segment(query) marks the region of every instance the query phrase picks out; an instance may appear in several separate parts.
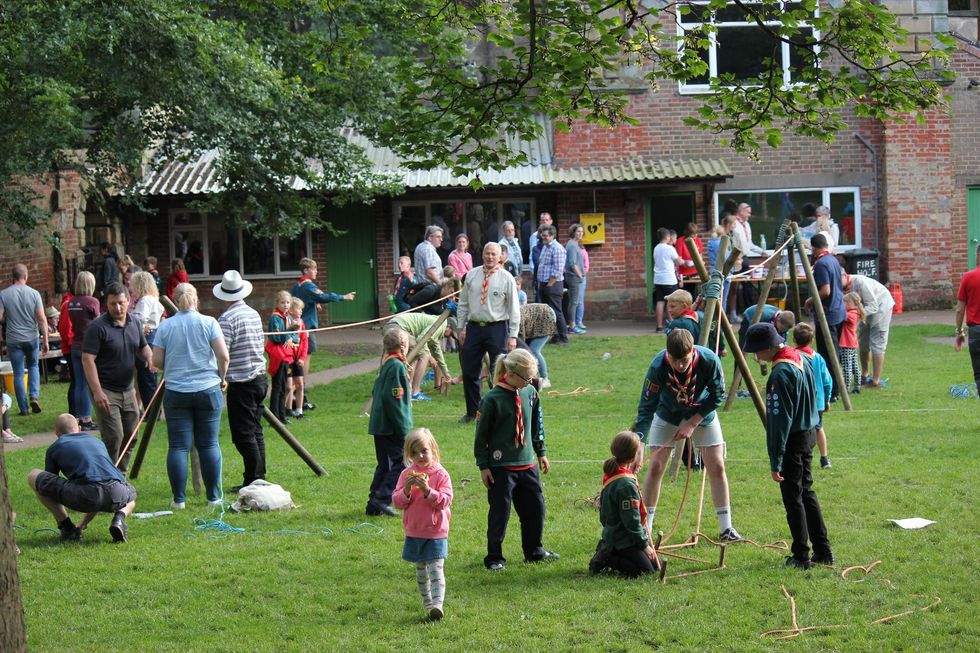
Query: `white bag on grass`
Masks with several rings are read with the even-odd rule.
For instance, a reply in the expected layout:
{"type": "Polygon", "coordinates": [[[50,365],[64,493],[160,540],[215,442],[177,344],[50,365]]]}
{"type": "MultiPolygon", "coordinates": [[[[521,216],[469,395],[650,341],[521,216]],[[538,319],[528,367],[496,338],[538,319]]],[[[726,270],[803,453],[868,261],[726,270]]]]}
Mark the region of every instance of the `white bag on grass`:
{"type": "Polygon", "coordinates": [[[270,483],[262,479],[257,479],[247,486],[240,489],[237,501],[230,508],[236,512],[242,512],[255,510],[260,511],[287,510],[295,507],[289,492],[284,490],[280,485],[270,483]]]}

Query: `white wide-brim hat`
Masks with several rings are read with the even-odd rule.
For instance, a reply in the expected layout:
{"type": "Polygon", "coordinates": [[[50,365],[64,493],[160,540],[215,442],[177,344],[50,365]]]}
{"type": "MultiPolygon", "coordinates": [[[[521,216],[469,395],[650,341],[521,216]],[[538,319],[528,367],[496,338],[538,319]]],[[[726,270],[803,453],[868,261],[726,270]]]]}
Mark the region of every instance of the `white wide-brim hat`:
{"type": "Polygon", "coordinates": [[[225,301],[237,301],[243,299],[251,294],[253,287],[252,283],[242,278],[239,272],[234,270],[228,270],[224,274],[220,283],[216,284],[213,288],[213,293],[216,298],[225,301]]]}

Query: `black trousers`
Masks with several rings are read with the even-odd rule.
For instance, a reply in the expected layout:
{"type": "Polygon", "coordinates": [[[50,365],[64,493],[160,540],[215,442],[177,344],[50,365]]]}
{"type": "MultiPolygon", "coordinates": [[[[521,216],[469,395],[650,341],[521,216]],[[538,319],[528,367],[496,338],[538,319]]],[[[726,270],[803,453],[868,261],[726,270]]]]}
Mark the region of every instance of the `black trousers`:
{"type": "Polygon", "coordinates": [[[369,503],[373,503],[386,506],[390,504],[399,477],[404,468],[404,437],[388,436],[379,436],[375,435],[374,440],[377,463],[369,493],[369,503]]]}
{"type": "MultiPolygon", "coordinates": [[[[844,321],[836,324],[828,324],[832,340],[834,344],[834,348],[828,351],[825,345],[824,340],[818,325],[815,333],[816,349],[826,361],[829,369],[831,364],[830,359],[831,355],[835,360],[839,360],[838,354],[841,331],[844,321]]],[[[840,393],[840,389],[835,376],[831,371],[832,387],[831,397],[837,397],[840,393]]]]}
{"type": "Polygon", "coordinates": [[[244,460],[243,485],[248,485],[257,479],[264,479],[266,475],[266,455],[262,423],[263,405],[268,385],[264,375],[259,375],[253,380],[241,382],[229,382],[227,390],[227,410],[232,442],[244,460]]]}
{"type": "Polygon", "coordinates": [[[606,558],[606,563],[608,566],[626,577],[633,578],[643,574],[656,572],[656,570],[652,562],[647,556],[645,552],[645,548],[639,547],[631,547],[626,549],[614,550],[609,551],[606,558]]]}
{"type": "Polygon", "coordinates": [[[270,410],[279,420],[284,422],[286,417],[285,396],[286,396],[288,364],[283,362],[272,377],[272,381],[270,399],[270,410]]]}
{"type": "Polygon", "coordinates": [[[467,415],[475,416],[479,407],[480,397],[480,375],[484,353],[489,355],[490,360],[491,374],[497,357],[505,351],[508,332],[508,324],[505,320],[481,326],[473,322],[468,322],[466,326],[466,335],[461,354],[461,361],[464,393],[467,415]]]}
{"type": "Polygon", "coordinates": [[[814,556],[827,557],[832,553],[826,529],[817,497],[812,488],[813,479],[811,470],[812,452],[816,442],[816,433],[813,429],[805,431],[790,432],[786,445],[781,472],[784,479],[780,485],[780,489],[788,523],[793,540],[791,547],[792,554],[798,560],[810,560],[809,544],[812,544],[814,556]]]}
{"type": "Polygon", "coordinates": [[[522,471],[515,471],[502,468],[490,468],[495,483],[488,489],[488,502],[487,555],[484,560],[485,565],[506,561],[501,550],[511,512],[511,504],[517,513],[521,525],[522,547],[525,559],[534,560],[540,559],[544,553],[542,542],[545,508],[543,493],[538,466],[522,471]]]}
{"type": "Polygon", "coordinates": [[[980,392],[980,325],[974,325],[968,327],[968,346],[971,360],[975,383],[977,387],[978,392],[980,392]]]}
{"type": "Polygon", "coordinates": [[[568,331],[562,304],[564,289],[562,281],[556,281],[550,288],[546,283],[540,282],[538,286],[538,296],[540,301],[548,305],[554,310],[556,317],[557,334],[554,338],[555,342],[568,342],[568,331]]]}

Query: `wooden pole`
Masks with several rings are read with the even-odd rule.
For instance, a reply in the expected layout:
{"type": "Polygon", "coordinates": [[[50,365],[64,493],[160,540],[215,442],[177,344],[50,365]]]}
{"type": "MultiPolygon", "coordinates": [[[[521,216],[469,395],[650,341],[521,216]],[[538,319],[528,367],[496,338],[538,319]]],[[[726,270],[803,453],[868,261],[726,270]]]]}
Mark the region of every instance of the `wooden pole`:
{"type": "Polygon", "coordinates": [[[297,454],[314,472],[318,476],[322,476],[327,473],[324,469],[305,448],[289,431],[283,423],[279,421],[267,406],[263,405],[263,415],[272,428],[276,431],[297,454]]]}
{"type": "MultiPolygon", "coordinates": [[[[712,324],[720,299],[710,298],[706,298],[703,314],[704,314],[704,319],[697,344],[701,346],[707,346],[709,341],[712,324]]],[[[715,261],[714,270],[717,271],[723,269],[727,251],[729,238],[725,237],[720,240],[718,250],[715,261]]],[[[696,248],[696,244],[693,238],[689,237],[685,239],[689,251],[696,248]]]]}
{"type": "Polygon", "coordinates": [[[196,446],[191,448],[190,454],[193,491],[196,496],[200,496],[203,484],[203,480],[199,454],[196,446]]]}
{"type": "MultiPolygon", "coordinates": [[[[833,342],[826,316],[819,294],[819,290],[814,277],[812,267],[804,249],[802,238],[795,238],[795,243],[802,262],[807,279],[811,301],[820,336],[824,339],[825,350],[832,353],[836,351],[836,343],[833,342]]],[[[844,382],[840,362],[836,355],[830,355],[830,360],[826,361],[829,366],[840,391],[840,396],[846,411],[852,410],[850,398],[844,382]]],[[[794,237],[798,236],[799,229],[795,222],[791,226],[794,237]]]]}
{"type": "Polygon", "coordinates": [[[791,281],[792,299],[792,307],[797,324],[802,320],[802,307],[799,283],[796,273],[796,268],[795,263],[796,253],[794,245],[787,248],[789,277],[791,281]]]}
{"type": "MultiPolygon", "coordinates": [[[[726,314],[721,312],[721,323],[726,337],[731,347],[736,364],[746,378],[751,378],[746,360],[733,331],[726,314]]],[[[757,387],[752,383],[748,386],[761,421],[765,424],[766,414],[766,409],[757,387]]],[[[699,252],[695,251],[690,252],[696,268],[703,281],[707,281],[709,276],[699,252]]]]}
{"type": "Polygon", "coordinates": [[[146,409],[144,421],[145,425],[143,435],[139,443],[136,454],[132,462],[129,473],[130,479],[137,479],[155,426],[162,406],[162,401],[164,393],[164,381],[161,380],[159,389],[146,409]]]}
{"type": "MultiPolygon", "coordinates": [[[[767,276],[760,290],[755,312],[752,319],[751,324],[757,324],[761,319],[763,308],[766,304],[778,270],[780,256],[774,255],[768,264],[767,276]]],[[[725,404],[724,411],[730,411],[741,381],[739,371],[735,370],[728,397],[725,404]]],[[[783,226],[780,230],[776,242],[775,249],[779,249],[786,240],[790,221],[788,219],[783,221],[783,226]]],[[[765,374],[765,366],[763,366],[763,374],[765,374]]]]}

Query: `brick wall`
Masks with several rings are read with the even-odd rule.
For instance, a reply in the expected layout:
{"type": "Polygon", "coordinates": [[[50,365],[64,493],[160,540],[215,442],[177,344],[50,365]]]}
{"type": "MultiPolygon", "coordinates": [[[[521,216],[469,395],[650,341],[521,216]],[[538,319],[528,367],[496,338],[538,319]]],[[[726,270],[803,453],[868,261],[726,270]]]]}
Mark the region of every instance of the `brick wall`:
{"type": "Polygon", "coordinates": [[[946,91],[950,97],[953,180],[952,211],[952,232],[955,236],[951,250],[953,287],[958,288],[959,279],[968,267],[968,254],[971,247],[975,249],[976,244],[966,242],[967,216],[966,200],[968,187],[980,187],[980,86],[970,86],[970,80],[980,81],[980,48],[959,41],[957,51],[953,57],[952,66],[958,77],[946,91]]]}

